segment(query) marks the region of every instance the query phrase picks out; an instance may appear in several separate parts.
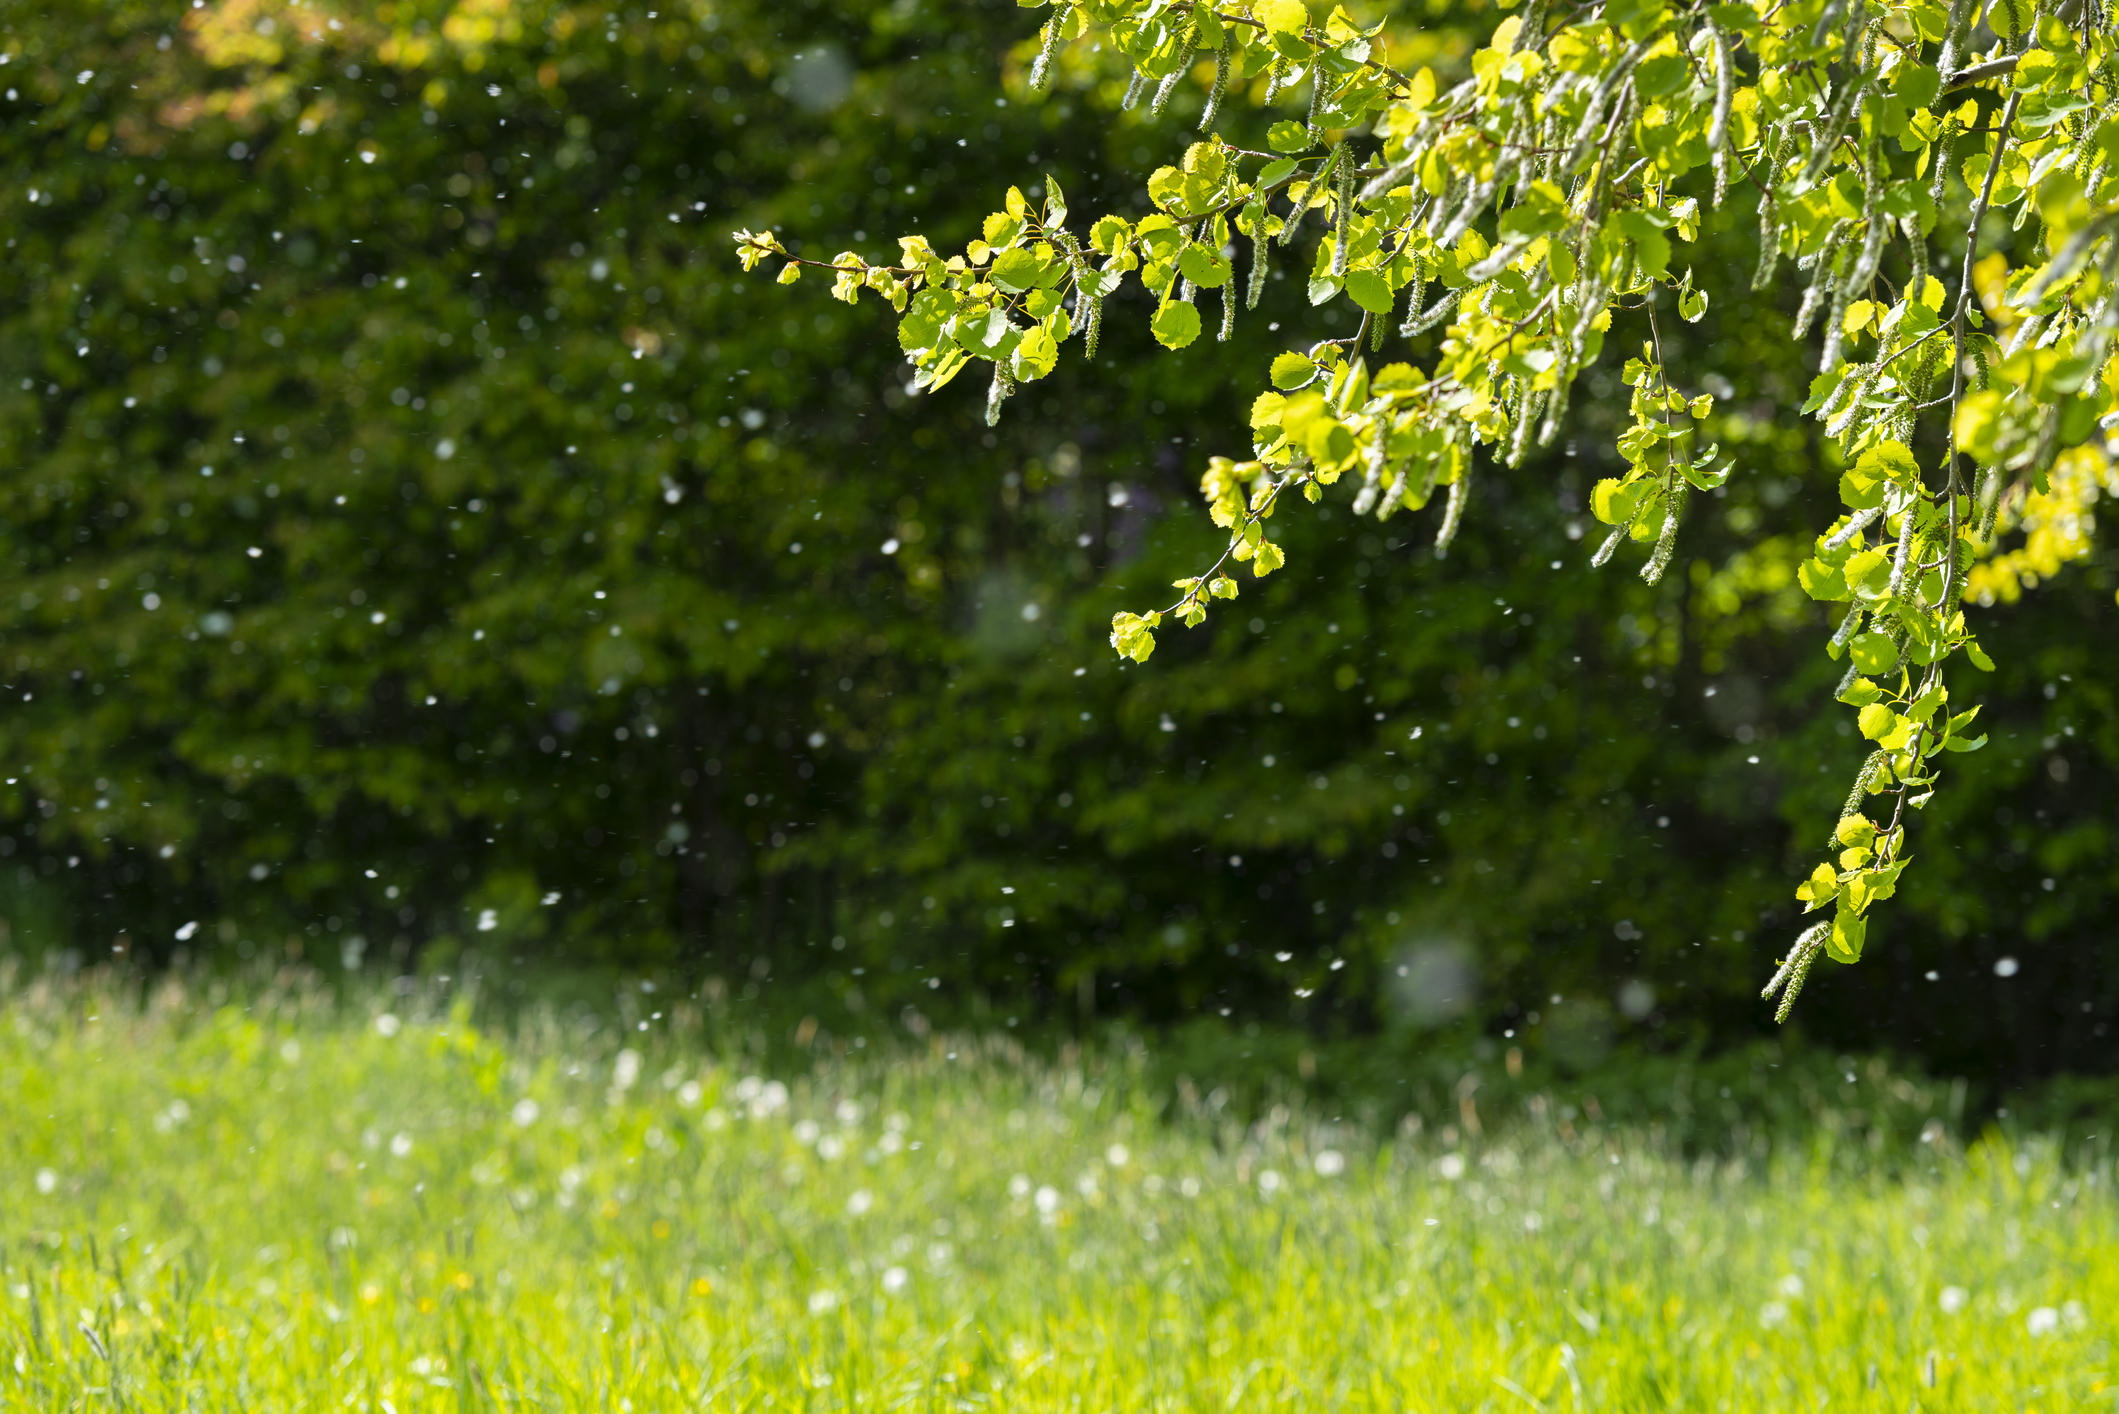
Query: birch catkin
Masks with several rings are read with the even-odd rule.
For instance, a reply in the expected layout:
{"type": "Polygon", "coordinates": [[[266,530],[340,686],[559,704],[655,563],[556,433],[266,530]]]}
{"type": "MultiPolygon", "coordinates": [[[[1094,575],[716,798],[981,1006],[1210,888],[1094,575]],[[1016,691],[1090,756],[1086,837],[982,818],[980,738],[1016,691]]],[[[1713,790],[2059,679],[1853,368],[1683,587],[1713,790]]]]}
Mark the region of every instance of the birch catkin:
{"type": "Polygon", "coordinates": [[[1225,25],[1222,44],[1217,54],[1215,75],[1207,103],[1198,126],[1201,132],[1210,131],[1219,114],[1229,84],[1234,48],[1233,31],[1225,25]]]}

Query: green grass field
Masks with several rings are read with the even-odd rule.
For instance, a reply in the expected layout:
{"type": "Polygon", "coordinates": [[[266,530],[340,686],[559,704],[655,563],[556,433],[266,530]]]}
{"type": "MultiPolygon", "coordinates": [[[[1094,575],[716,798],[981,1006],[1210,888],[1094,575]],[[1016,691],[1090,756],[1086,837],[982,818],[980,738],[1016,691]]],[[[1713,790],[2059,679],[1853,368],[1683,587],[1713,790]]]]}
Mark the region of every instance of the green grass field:
{"type": "Polygon", "coordinates": [[[690,1009],[598,1025],[536,1012],[501,1035],[427,998],[267,989],[221,1007],[166,983],[144,1006],[89,985],[35,985],[0,1001],[0,1398],[6,1410],[1012,1410],[2059,1410],[2111,1408],[2119,1270],[2109,1159],[2037,1143],[1925,1144],[1888,1161],[1823,1133],[1745,1158],[1673,1156],[1641,1136],[1567,1123],[1556,1104],[1449,1145],[1436,1130],[1381,1136],[1283,1107],[1248,1127],[1154,1093],[1137,1054],[1046,1065],[968,1038],[874,1061],[830,1057],[778,1080],[717,1059],[690,1009]]]}

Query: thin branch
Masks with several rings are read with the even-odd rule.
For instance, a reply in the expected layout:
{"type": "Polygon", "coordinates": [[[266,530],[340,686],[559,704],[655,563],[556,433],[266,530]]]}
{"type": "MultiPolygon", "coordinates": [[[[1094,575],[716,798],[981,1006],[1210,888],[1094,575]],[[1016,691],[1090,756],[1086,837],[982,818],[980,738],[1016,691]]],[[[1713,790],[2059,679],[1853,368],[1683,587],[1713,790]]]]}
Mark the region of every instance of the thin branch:
{"type": "Polygon", "coordinates": [[[1944,80],[1940,92],[1946,94],[2014,71],[2018,66],[2021,55],[2011,55],[1960,69],[1944,80]]]}

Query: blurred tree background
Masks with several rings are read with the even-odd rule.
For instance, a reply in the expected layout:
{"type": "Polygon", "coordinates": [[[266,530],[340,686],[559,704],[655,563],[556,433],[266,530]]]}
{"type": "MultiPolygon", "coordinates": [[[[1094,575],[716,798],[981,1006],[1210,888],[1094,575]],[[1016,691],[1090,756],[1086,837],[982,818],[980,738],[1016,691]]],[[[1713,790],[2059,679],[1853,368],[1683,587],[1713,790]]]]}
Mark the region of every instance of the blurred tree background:
{"type": "MultiPolygon", "coordinates": [[[[1032,1028],[1107,1018],[1367,1041],[1382,1056],[1500,1037],[1552,1065],[1747,1042],[1771,1027],[1756,993],[1794,928],[1793,889],[1863,754],[1846,713],[1825,717],[1824,616],[1792,584],[1798,550],[1838,503],[1795,404],[1808,380],[1778,300],[1725,297],[1669,358],[1725,395],[1738,475],[1693,510],[1664,584],[1588,569],[1586,500],[1624,408],[1614,372],[1591,377],[1563,450],[1477,484],[1480,503],[1446,560],[1431,551],[1434,511],[1355,529],[1345,511],[1287,517],[1294,565],[1142,667],[1121,667],[1103,640],[1110,615],[1196,568],[1218,536],[1195,501],[1198,473],[1245,428],[1229,374],[1332,332],[1295,280],[1276,279],[1231,342],[1163,356],[1121,304],[1093,371],[1071,358],[984,428],[982,386],[911,397],[888,320],[736,272],[726,233],[768,225],[809,253],[886,253],[907,232],[959,249],[1012,181],[1145,208],[1144,178],[1188,141],[1204,91],[1120,115],[1121,78],[1076,67],[1040,98],[1021,82],[1034,25],[1013,7],[934,0],[868,5],[522,0],[85,0],[63,7],[4,0],[0,108],[0,528],[13,577],[0,601],[0,899],[14,951],[74,960],[288,957],[323,967],[492,965],[660,970],[748,995],[793,987],[833,1031],[920,1013],[1032,1028]]],[[[2002,669],[1980,681],[1994,744],[1960,758],[1914,840],[1931,858],[1857,966],[1813,980],[1795,1024],[1819,1041],[2016,1078],[2113,1066],[2119,986],[2110,808],[2119,753],[2110,550],[1983,614],[2002,669]]],[[[1458,65],[1480,2],[1399,15],[1400,62],[1458,65]]],[[[1737,200],[1721,215],[1728,291],[1748,284],[1755,217],[1737,200]]],[[[1260,147],[1265,118],[1239,110],[1223,130],[1260,147]]]]}

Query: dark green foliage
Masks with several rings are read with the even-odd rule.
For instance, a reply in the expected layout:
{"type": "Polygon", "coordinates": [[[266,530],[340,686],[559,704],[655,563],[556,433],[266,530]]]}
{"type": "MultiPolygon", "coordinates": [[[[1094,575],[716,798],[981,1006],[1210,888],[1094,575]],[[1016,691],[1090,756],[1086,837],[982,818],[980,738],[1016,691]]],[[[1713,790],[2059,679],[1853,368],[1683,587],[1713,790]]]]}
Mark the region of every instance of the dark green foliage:
{"type": "MultiPolygon", "coordinates": [[[[998,63],[1035,35],[1013,10],[891,6],[856,15],[765,5],[713,13],[522,6],[523,35],[389,61],[365,6],[341,33],[256,66],[210,67],[165,10],[110,1],[65,8],[5,5],[0,202],[11,279],[0,293],[0,521],[15,574],[0,602],[8,915],[37,948],[65,916],[80,952],[286,951],[332,967],[368,951],[443,969],[466,946],[503,959],[663,968],[763,988],[801,977],[840,996],[839,1031],[908,1005],[993,1019],[1111,1015],[1294,1022],[1343,1037],[1455,1027],[1585,1066],[1611,1045],[1697,1046],[1752,1034],[1760,963],[1794,935],[1793,885],[1825,838],[1865,744],[1804,723],[1830,676],[1824,613],[1791,587],[1801,529],[1829,520],[1837,485],[1797,423],[1761,411],[1724,494],[1699,496],[1663,584],[1585,570],[1600,533],[1585,503],[1624,416],[1625,390],[1589,381],[1540,477],[1488,477],[1447,561],[1427,549],[1441,505],[1387,526],[1306,512],[1283,520],[1291,566],[1141,667],[1115,665],[1104,638],[1113,608],[1147,601],[1224,538],[1193,507],[1200,469],[1244,427],[1230,369],[1335,332],[1280,273],[1233,339],[1151,359],[1144,307],[1110,324],[1094,374],[1067,360],[986,430],[983,385],[911,397],[888,317],[738,276],[726,233],[768,227],[817,256],[907,229],[960,248],[1014,173],[1050,170],[1078,202],[1125,203],[1198,119],[1201,91],[1109,126],[1122,83],[1024,104],[998,63]]],[[[1994,748],[1964,760],[1914,842],[1929,864],[1868,944],[1882,965],[1812,981],[1803,1024],[1832,1038],[2032,1071],[2109,1058],[2112,762],[2109,552],[1980,620],[2010,646],[1989,701],[1994,748]]],[[[1665,338],[1670,364],[1728,378],[1735,407],[1804,387],[1780,309],[1732,304],[1665,338]]],[[[449,6],[404,6],[403,35],[441,36],[449,6]]],[[[1726,212],[1730,268],[1755,261],[1749,218],[1726,212]]]]}

